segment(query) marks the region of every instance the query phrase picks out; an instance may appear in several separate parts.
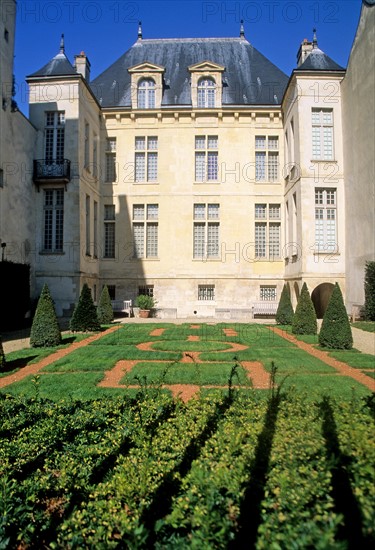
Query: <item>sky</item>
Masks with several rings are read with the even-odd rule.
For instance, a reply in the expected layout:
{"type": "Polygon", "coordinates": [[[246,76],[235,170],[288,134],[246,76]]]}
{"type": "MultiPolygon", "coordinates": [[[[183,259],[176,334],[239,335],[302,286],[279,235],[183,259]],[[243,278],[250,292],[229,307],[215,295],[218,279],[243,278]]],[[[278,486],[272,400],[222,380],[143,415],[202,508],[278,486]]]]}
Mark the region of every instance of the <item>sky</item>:
{"type": "Polygon", "coordinates": [[[16,79],[16,100],[21,111],[28,115],[26,76],[38,70],[59,52],[60,34],[64,33],[66,55],[73,64],[75,55],[84,50],[91,63],[91,79],[95,78],[123,54],[137,40],[138,22],[142,21],[143,38],[235,37],[239,37],[240,21],[244,20],[245,36],[252,45],[288,75],[296,66],[296,55],[303,38],[312,39],[314,26],[316,28],[319,47],[337,63],[346,67],[360,16],[361,0],[257,0],[253,1],[177,0],[18,0],[17,5],[15,58],[14,72],[16,79]]]}

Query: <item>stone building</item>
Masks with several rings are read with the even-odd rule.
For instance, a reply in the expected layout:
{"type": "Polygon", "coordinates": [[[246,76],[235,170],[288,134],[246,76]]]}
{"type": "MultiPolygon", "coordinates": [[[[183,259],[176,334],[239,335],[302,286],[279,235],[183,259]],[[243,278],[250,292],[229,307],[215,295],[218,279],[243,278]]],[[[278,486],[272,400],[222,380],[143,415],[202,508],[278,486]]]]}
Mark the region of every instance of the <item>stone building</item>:
{"type": "MultiPolygon", "coordinates": [[[[96,79],[90,80],[90,63],[84,52],[76,55],[73,65],[66,56],[63,36],[58,53],[46,65],[27,77],[30,90],[30,122],[26,121],[31,138],[18,142],[27,163],[33,162],[33,173],[29,169],[25,200],[30,202],[32,216],[24,218],[26,227],[13,234],[20,243],[28,240],[34,253],[31,258],[36,295],[47,281],[60,315],[70,313],[84,282],[89,284],[95,300],[106,283],[114,300],[135,299],[140,292],[155,296],[158,317],[212,316],[218,319],[250,318],[254,309],[277,303],[284,283],[289,284],[295,306],[303,281],[308,284],[319,317],[324,311],[334,283],[338,281],[345,294],[350,295],[347,274],[351,253],[345,243],[351,239],[346,212],[348,200],[344,156],[345,80],[345,71],[319,48],[315,33],[312,41],[304,40],[299,48],[297,66],[289,78],[247,41],[242,24],[238,38],[172,39],[144,39],[140,25],[136,43],[96,79]]],[[[357,269],[373,252],[369,246],[357,261],[357,269]]],[[[0,190],[2,202],[9,192],[7,181],[0,190]]],[[[3,165],[11,158],[4,148],[3,165]]],[[[18,207],[21,218],[28,202],[18,207]]],[[[351,204],[357,194],[351,189],[351,204]]]]}

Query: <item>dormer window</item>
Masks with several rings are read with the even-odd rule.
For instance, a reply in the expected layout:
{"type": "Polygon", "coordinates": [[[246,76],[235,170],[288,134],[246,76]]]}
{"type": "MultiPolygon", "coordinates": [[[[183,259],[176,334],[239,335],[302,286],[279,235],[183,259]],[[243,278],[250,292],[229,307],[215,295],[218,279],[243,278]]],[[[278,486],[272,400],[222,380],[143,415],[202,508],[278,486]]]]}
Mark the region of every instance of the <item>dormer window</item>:
{"type": "Polygon", "coordinates": [[[216,105],[215,99],[216,91],[216,84],[214,78],[208,78],[202,77],[198,82],[198,86],[197,91],[198,95],[197,100],[198,98],[197,104],[198,108],[214,108],[216,105]]]}
{"type": "Polygon", "coordinates": [[[225,70],[225,67],[216,63],[209,61],[203,61],[188,67],[191,74],[191,92],[192,108],[209,108],[213,109],[221,108],[222,104],[222,74],[225,70]]]}
{"type": "Polygon", "coordinates": [[[155,81],[150,78],[146,79],[141,79],[138,85],[137,102],[138,109],[151,109],[155,108],[155,81]]]}
{"type": "Polygon", "coordinates": [[[166,68],[146,61],[142,63],[129,68],[128,71],[131,76],[131,105],[133,109],[160,109],[162,101],[163,87],[163,74],[166,68]]]}

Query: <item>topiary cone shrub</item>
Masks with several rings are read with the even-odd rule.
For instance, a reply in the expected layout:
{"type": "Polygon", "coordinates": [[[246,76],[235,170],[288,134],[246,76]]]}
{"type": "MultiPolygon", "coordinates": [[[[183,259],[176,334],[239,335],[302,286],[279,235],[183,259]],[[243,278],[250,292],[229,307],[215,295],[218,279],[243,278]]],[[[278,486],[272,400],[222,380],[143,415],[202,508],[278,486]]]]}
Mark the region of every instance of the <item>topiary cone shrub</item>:
{"type": "Polygon", "coordinates": [[[5,356],[4,352],[1,337],[0,338],[0,371],[5,368],[6,362],[5,356]]]}
{"type": "Polygon", "coordinates": [[[90,289],[86,283],[84,283],[78,302],[75,307],[70,323],[70,327],[71,331],[75,332],[79,331],[84,332],[92,332],[100,330],[100,324],[98,320],[96,308],[93,302],[90,289]]]}
{"type": "Polygon", "coordinates": [[[40,295],[33,320],[30,335],[30,345],[33,347],[51,347],[59,345],[61,342],[61,334],[52,298],[47,284],[45,284],[40,295]]]}
{"type": "Polygon", "coordinates": [[[289,285],[284,284],[277,310],[276,317],[276,323],[283,325],[291,325],[292,323],[294,313],[291,301],[289,285]]]}
{"type": "Polygon", "coordinates": [[[315,309],[305,282],[302,287],[296,310],[293,317],[292,326],[292,334],[300,334],[315,335],[317,332],[317,322],[315,309]]]}
{"type": "Polygon", "coordinates": [[[99,301],[98,307],[97,308],[97,312],[98,320],[100,324],[108,324],[112,322],[114,318],[113,310],[111,300],[108,289],[107,284],[103,288],[99,301]]]}
{"type": "Polygon", "coordinates": [[[364,313],[366,320],[371,321],[375,321],[375,261],[370,261],[366,263],[365,274],[365,286],[364,284],[365,298],[364,313]]]}
{"type": "Polygon", "coordinates": [[[352,333],[348,316],[344,303],[341,291],[338,284],[336,282],[324,316],[319,336],[319,344],[322,346],[335,349],[351,349],[353,344],[352,333]]]}

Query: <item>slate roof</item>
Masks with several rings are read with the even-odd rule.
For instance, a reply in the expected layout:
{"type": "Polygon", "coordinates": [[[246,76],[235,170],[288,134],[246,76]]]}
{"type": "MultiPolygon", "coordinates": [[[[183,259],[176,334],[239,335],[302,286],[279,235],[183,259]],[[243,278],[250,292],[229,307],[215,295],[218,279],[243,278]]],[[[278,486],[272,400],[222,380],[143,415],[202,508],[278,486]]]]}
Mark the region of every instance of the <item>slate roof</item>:
{"type": "Polygon", "coordinates": [[[40,69],[29,76],[30,77],[58,76],[77,75],[76,71],[66,56],[64,52],[60,51],[56,56],[52,58],[49,62],[40,69]]]}
{"type": "Polygon", "coordinates": [[[223,105],[271,105],[280,104],[289,78],[246,40],[242,38],[220,38],[152,39],[139,40],[132,47],[91,83],[92,90],[102,107],[131,107],[131,79],[128,68],[145,62],[149,62],[164,67],[162,106],[191,106],[190,74],[188,67],[200,62],[209,61],[225,67],[222,77],[223,86],[222,101],[223,105]]]}
{"type": "Polygon", "coordinates": [[[299,67],[295,69],[295,72],[304,71],[344,71],[345,69],[339,65],[321,50],[316,46],[311,52],[304,61],[299,67]]]}

